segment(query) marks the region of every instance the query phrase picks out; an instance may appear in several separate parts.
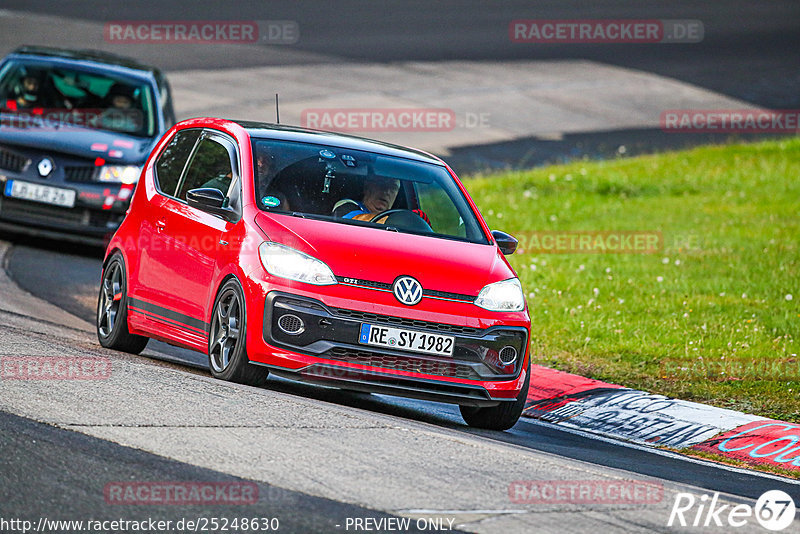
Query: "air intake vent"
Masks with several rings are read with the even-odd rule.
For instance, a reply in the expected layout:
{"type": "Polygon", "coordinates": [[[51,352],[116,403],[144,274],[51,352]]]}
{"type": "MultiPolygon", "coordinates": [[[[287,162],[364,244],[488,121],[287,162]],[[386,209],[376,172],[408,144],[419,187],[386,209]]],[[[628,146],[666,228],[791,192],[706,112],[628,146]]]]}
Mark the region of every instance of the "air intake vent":
{"type": "Polygon", "coordinates": [[[512,364],[517,358],[517,350],[513,347],[507,346],[500,350],[499,354],[499,358],[502,363],[506,365],[512,364]]]}
{"type": "Polygon", "coordinates": [[[4,148],[0,148],[0,169],[15,172],[21,172],[25,167],[28,162],[28,160],[24,157],[14,153],[4,148]]]}
{"type": "Polygon", "coordinates": [[[65,175],[65,179],[70,182],[93,182],[97,168],[94,166],[66,166],[64,169],[65,175]]]}
{"type": "Polygon", "coordinates": [[[302,319],[292,314],[285,314],[278,319],[278,327],[287,334],[292,335],[299,335],[304,331],[305,327],[302,319]]]}

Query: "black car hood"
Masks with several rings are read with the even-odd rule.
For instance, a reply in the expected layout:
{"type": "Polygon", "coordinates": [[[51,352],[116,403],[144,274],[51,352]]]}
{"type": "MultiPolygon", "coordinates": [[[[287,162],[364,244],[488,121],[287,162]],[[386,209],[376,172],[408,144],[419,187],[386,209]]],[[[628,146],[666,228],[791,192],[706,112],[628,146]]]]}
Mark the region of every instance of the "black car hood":
{"type": "Polygon", "coordinates": [[[139,164],[145,161],[159,137],[149,138],[132,136],[120,133],[74,127],[50,128],[10,128],[0,125],[0,143],[64,153],[76,156],[90,158],[102,157],[110,163],[139,164]]]}

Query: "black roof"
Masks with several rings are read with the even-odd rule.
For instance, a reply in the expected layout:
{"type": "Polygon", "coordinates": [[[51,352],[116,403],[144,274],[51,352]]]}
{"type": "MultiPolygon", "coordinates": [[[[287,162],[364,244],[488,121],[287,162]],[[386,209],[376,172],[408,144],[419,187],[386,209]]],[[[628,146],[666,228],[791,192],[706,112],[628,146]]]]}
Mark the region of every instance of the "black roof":
{"type": "Polygon", "coordinates": [[[90,49],[79,50],[37,46],[24,45],[13,51],[12,54],[21,55],[25,55],[48,56],[67,59],[90,61],[150,72],[160,77],[161,75],[160,71],[155,67],[143,64],[131,58],[97,50],[88,50],[90,49]]]}
{"type": "Polygon", "coordinates": [[[368,152],[374,152],[441,165],[443,164],[438,158],[420,150],[376,140],[346,134],[310,129],[288,125],[249,121],[239,120],[231,120],[244,128],[252,138],[269,138],[311,143],[318,143],[341,148],[346,148],[368,152]]]}

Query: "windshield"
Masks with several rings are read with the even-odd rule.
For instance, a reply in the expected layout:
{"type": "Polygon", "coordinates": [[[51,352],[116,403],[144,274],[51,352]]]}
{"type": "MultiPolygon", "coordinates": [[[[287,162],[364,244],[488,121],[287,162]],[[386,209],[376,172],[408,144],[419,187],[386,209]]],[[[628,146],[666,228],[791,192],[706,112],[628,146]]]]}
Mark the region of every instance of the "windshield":
{"type": "Polygon", "coordinates": [[[152,90],[148,85],[136,80],[95,71],[79,70],[40,62],[13,60],[6,63],[0,72],[0,108],[3,114],[3,125],[7,127],[32,128],[74,126],[98,129],[152,138],[156,133],[152,90]]]}
{"type": "Polygon", "coordinates": [[[354,224],[407,233],[413,233],[483,243],[487,241],[476,216],[448,171],[442,166],[362,151],[299,142],[253,139],[255,186],[259,208],[263,210],[324,219],[343,224],[354,224]]]}

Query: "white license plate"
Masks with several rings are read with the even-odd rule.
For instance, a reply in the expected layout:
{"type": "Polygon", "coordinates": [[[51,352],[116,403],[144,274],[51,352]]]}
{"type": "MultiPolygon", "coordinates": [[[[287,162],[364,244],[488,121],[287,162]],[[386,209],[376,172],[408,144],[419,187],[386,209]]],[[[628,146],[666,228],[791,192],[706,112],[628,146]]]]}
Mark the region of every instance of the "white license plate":
{"type": "Polygon", "coordinates": [[[37,184],[16,180],[8,180],[5,186],[5,196],[70,208],[75,205],[76,192],[72,190],[37,184]]]}
{"type": "Polygon", "coordinates": [[[359,344],[376,346],[428,354],[452,356],[456,339],[452,336],[426,333],[415,331],[362,323],[359,338],[359,344]]]}

